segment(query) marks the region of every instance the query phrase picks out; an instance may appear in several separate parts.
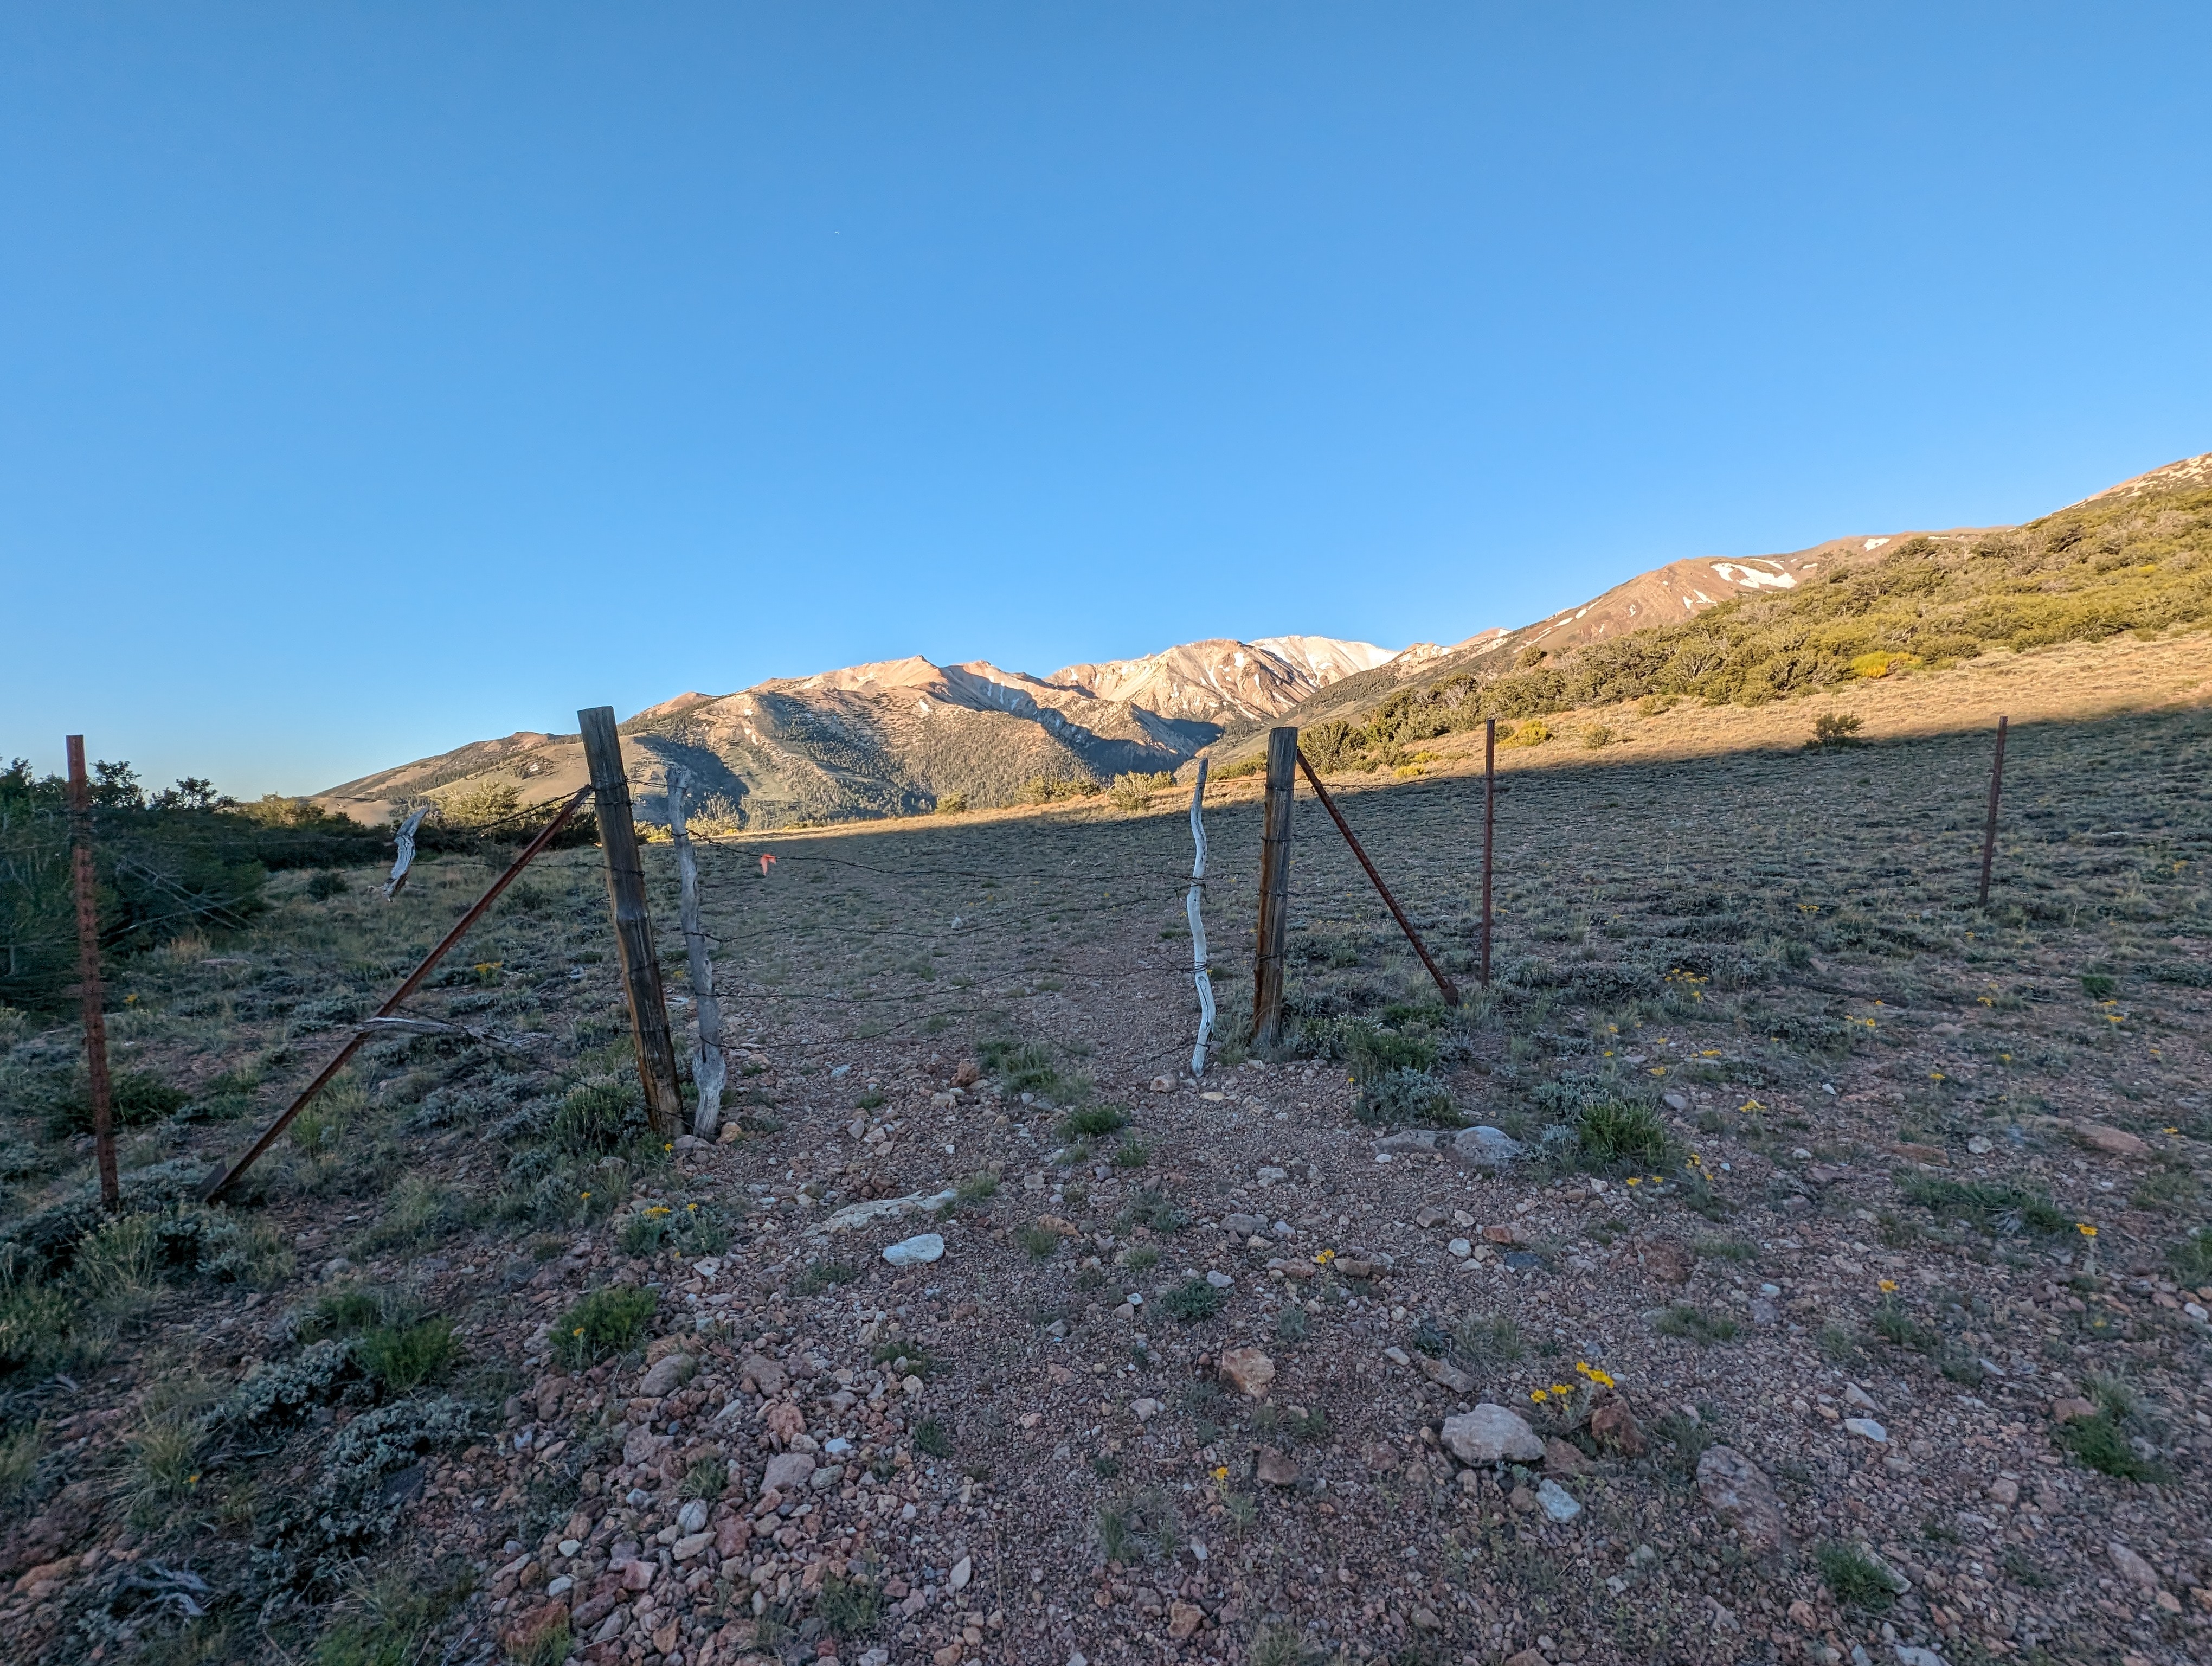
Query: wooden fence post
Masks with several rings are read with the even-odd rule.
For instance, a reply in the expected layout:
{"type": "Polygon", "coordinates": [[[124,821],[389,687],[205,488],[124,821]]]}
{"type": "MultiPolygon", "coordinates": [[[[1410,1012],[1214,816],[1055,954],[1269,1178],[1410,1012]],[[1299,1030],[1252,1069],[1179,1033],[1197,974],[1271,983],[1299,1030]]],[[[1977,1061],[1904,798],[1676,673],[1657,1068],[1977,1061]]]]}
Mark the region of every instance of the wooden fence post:
{"type": "Polygon", "coordinates": [[[689,770],[674,765],[666,772],[671,833],[678,853],[680,889],[680,922],[686,945],[689,974],[697,1018],[699,1046],[690,1056],[697,1097],[691,1132],[702,1139],[714,1139],[720,1128],[721,1096],[727,1080],[720,1003],[714,988],[714,970],[702,916],[696,860],[688,833],[685,799],[692,786],[689,770]]]}
{"type": "Polygon", "coordinates": [[[2007,716],[2001,714],[1999,718],[1988,799],[1984,842],[1980,873],[1978,906],[1986,909],[1989,900],[2008,725],[2007,716]]]}
{"type": "Polygon", "coordinates": [[[112,1211],[119,1207],[119,1183],[112,1128],[112,1095],[104,1019],[104,993],[97,920],[97,897],[90,803],[82,735],[65,737],[76,925],[80,952],[82,993],[90,1107],[102,1204],[112,1211]]]}
{"type": "Polygon", "coordinates": [[[595,800],[619,963],[650,1126],[656,1138],[669,1141],[681,1130],[682,1110],[679,1078],[647,899],[644,878],[613,708],[580,709],[578,717],[595,800]]]}
{"type": "Polygon", "coordinates": [[[1285,726],[1270,730],[1266,776],[1261,851],[1260,909],[1255,951],[1252,1045],[1271,1047],[1279,1040],[1284,994],[1284,962],[1287,928],[1287,902],[1298,730],[1285,726]]]}
{"type": "Polygon", "coordinates": [[[1486,718],[1484,824],[1482,860],[1482,897],[1480,933],[1480,978],[1486,990],[1492,983],[1492,891],[1494,827],[1496,718],[1486,718]]]}

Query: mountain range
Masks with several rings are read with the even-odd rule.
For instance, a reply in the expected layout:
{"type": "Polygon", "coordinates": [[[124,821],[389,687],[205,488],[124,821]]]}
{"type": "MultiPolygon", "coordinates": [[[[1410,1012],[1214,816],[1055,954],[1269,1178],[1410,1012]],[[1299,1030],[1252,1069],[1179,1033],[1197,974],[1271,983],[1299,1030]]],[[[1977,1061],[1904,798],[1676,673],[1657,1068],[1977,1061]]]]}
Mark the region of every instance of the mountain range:
{"type": "MultiPolygon", "coordinates": [[[[1170,773],[1204,752],[1224,763],[1251,754],[1267,729],[1292,715],[1302,728],[1370,713],[1402,689],[1571,661],[1577,652],[1640,631],[1689,619],[1725,603],[1778,597],[1881,562],[1894,546],[1957,549],[2011,528],[1851,535],[1785,554],[1681,559],[1641,574],[1582,604],[1515,629],[1488,629],[1446,647],[1424,641],[1399,650],[1315,635],[1193,641],[1136,659],[1070,666],[1041,678],[979,660],[943,666],[919,656],[767,681],[726,696],[687,692],[639,712],[621,726],[640,812],[649,821],[665,817],[665,770],[678,763],[690,769],[708,812],[732,824],[763,828],[1000,806],[1125,775],[1170,773]]],[[[566,795],[586,780],[580,736],[523,731],[377,772],[315,795],[323,806],[377,823],[415,804],[511,782],[526,805],[566,795]]],[[[2136,476],[2075,505],[2212,487],[2212,453],[2136,476]]]]}
{"type": "MultiPolygon", "coordinates": [[[[688,692],[637,713],[621,726],[641,812],[662,817],[666,768],[688,767],[710,812],[750,827],[919,813],[953,801],[977,809],[1018,801],[1037,783],[1108,781],[1117,775],[1170,773],[1234,725],[1273,721],[1332,684],[1407,656],[1370,643],[1302,635],[1249,641],[1207,639],[1140,658],[1068,666],[1042,678],[981,661],[941,666],[918,656],[764,682],[726,696],[688,692]]],[[[441,799],[490,781],[514,781],[527,804],[571,793],[586,779],[580,736],[523,731],[378,772],[317,794],[319,803],[375,822],[425,798],[441,799]]]]}

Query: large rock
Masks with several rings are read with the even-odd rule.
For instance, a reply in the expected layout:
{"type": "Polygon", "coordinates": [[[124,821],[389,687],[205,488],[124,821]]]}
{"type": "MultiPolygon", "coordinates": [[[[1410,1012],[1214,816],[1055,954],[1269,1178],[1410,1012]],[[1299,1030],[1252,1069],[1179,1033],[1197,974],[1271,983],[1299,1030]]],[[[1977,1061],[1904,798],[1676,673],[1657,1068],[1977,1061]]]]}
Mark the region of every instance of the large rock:
{"type": "Polygon", "coordinates": [[[672,1393],[690,1377],[696,1363],[692,1356],[680,1353],[672,1353],[665,1355],[647,1371],[639,1383],[637,1392],[640,1397],[653,1399],[662,1398],[672,1393]]]}
{"type": "Polygon", "coordinates": [[[883,1259],[892,1266],[902,1268],[934,1262],[944,1256],[945,1245],[942,1235],[924,1232],[886,1247],[882,1252],[883,1259]]]}
{"type": "Polygon", "coordinates": [[[1298,1481],[1300,1474],[1297,1465],[1274,1448],[1262,1447],[1258,1457],[1255,1472],[1259,1481],[1275,1487],[1291,1487],[1298,1481]]]}
{"type": "Polygon", "coordinates": [[[2087,1147],[2106,1154],[2127,1158],[2142,1158],[2149,1155],[2149,1147],[2141,1138],[2123,1130],[2094,1123],[2076,1123],[2074,1132],[2080,1142],[2087,1147]]]}
{"type": "Polygon", "coordinates": [[[1496,1128],[1479,1125],[1462,1130],[1452,1141],[1449,1154],[1455,1164],[1468,1169],[1492,1169],[1504,1166],[1522,1153],[1522,1145],[1496,1128]]]}
{"type": "Polygon", "coordinates": [[[1276,1373],[1273,1362],[1261,1348],[1247,1346],[1224,1350],[1218,1365],[1218,1379],[1249,1398],[1257,1399],[1266,1396],[1276,1373]]]}
{"type": "Polygon", "coordinates": [[[804,1488],[811,1477],[817,1466],[815,1458],[808,1454],[787,1452],[771,1457],[766,1464],[761,1487],[763,1494],[773,1491],[788,1496],[804,1488]]]}
{"type": "Polygon", "coordinates": [[[1517,1413],[1492,1402],[1483,1402],[1469,1412],[1447,1419],[1443,1426],[1443,1442],[1461,1461],[1470,1465],[1491,1464],[1506,1461],[1528,1462],[1540,1461],[1545,1454],[1544,1443],[1517,1413]]]}
{"type": "Polygon", "coordinates": [[[787,1374],[782,1365],[758,1353],[750,1353],[740,1362],[738,1371],[740,1378],[750,1381],[760,1394],[771,1396],[781,1393],[787,1379],[787,1374]]]}
{"type": "Polygon", "coordinates": [[[1785,1520],[1770,1482],[1756,1464],[1734,1448],[1718,1444],[1707,1449],[1698,1460],[1697,1479],[1699,1493],[1718,1517],[1735,1529],[1754,1554],[1764,1556],[1778,1550],[1789,1542],[1785,1520]]]}
{"type": "Polygon", "coordinates": [[[840,1209],[823,1221],[823,1230],[832,1232],[849,1231],[872,1224],[879,1219],[896,1218],[921,1210],[937,1211],[947,1207],[957,1200],[957,1192],[949,1189],[935,1194],[919,1193],[890,1199],[880,1199],[853,1204],[840,1209]]]}
{"type": "Polygon", "coordinates": [[[1589,1427],[1592,1438],[1601,1449],[1629,1457],[1642,1456],[1646,1444],[1644,1433],[1626,1401],[1616,1394],[1603,1396],[1592,1410],[1589,1427]]]}
{"type": "Polygon", "coordinates": [[[2154,1570],[2131,1548],[2118,1541],[2110,1541],[2107,1546],[2107,1554],[2113,1566],[2122,1577],[2147,1591],[2156,1591],[2160,1586],[2160,1581],[2154,1570]]]}

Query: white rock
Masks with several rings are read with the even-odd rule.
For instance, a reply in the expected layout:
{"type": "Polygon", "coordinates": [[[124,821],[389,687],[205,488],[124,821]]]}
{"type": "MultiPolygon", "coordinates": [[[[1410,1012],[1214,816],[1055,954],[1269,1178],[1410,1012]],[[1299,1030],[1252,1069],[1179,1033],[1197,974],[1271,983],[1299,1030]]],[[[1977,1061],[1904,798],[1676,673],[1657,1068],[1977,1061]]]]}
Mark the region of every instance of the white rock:
{"type": "Polygon", "coordinates": [[[1540,1483],[1537,1493],[1538,1501],[1545,1514],[1554,1523],[1565,1523],[1571,1520],[1581,1513],[1583,1506],[1555,1481],[1547,1479],[1540,1483]]]}
{"type": "Polygon", "coordinates": [[[939,1211],[957,1201],[957,1193],[950,1188],[935,1194],[919,1193],[896,1198],[878,1200],[850,1205],[837,1210],[822,1223],[823,1231],[842,1231],[869,1225],[878,1219],[898,1217],[920,1210],[939,1211]]]}
{"type": "Polygon", "coordinates": [[[1543,1458],[1544,1443],[1517,1413],[1495,1403],[1483,1402],[1469,1412],[1446,1419],[1443,1429],[1443,1442],[1464,1463],[1478,1465],[1505,1461],[1532,1462],[1543,1458]]]}
{"type": "Polygon", "coordinates": [[[944,1238],[939,1234],[924,1232],[884,1248],[882,1253],[884,1259],[891,1265],[902,1268],[933,1262],[943,1257],[945,1247],[944,1238]]]}
{"type": "Polygon", "coordinates": [[[677,1523],[680,1535],[687,1535],[699,1532],[707,1523],[708,1511],[705,1501],[695,1499],[686,1502],[679,1512],[677,1523]]]}
{"type": "Polygon", "coordinates": [[[1141,1424],[1148,1421],[1164,1409],[1164,1403],[1152,1397],[1140,1397],[1133,1401],[1130,1405],[1130,1412],[1141,1424]]]}
{"type": "Polygon", "coordinates": [[[1852,1418],[1843,1420],[1843,1426],[1847,1432],[1861,1437],[1876,1444],[1887,1444],[1888,1438],[1887,1431],[1881,1423],[1868,1418],[1852,1418]]]}
{"type": "Polygon", "coordinates": [[[956,1592],[964,1590],[972,1578],[973,1568],[972,1557],[963,1556],[951,1569],[948,1582],[950,1589],[956,1592]]]}
{"type": "Polygon", "coordinates": [[[1463,1259],[1471,1254],[1473,1246],[1469,1239],[1462,1237],[1457,1237],[1449,1241],[1447,1247],[1449,1254],[1455,1257],[1463,1259]]]}
{"type": "Polygon", "coordinates": [[[2117,1571],[2125,1578],[2146,1590],[2154,1591],[2160,1586],[2158,1576],[2148,1563],[2130,1547],[2118,1541],[2110,1541],[2107,1547],[2108,1556],[2117,1571]]]}

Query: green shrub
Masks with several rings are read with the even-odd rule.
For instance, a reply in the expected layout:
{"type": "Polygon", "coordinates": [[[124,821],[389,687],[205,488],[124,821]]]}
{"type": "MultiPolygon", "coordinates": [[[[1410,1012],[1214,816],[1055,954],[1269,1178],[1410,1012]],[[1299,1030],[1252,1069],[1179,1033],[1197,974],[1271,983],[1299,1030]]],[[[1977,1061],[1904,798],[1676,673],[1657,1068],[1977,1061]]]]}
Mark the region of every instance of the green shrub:
{"type": "Polygon", "coordinates": [[[1896,1596],[1885,1568],[1856,1547],[1838,1541],[1830,1541],[1816,1548],[1815,1557],[1823,1581],[1838,1602],[1848,1608],[1886,1608],[1896,1596]]]}
{"type": "Polygon", "coordinates": [[[1669,1305],[1654,1322],[1654,1328],[1662,1335],[1692,1341],[1702,1347],[1735,1340],[1741,1331],[1734,1320],[1723,1315],[1709,1314],[1690,1304],[1679,1303],[1669,1305]]]}
{"type": "Polygon", "coordinates": [[[2200,1229],[2169,1247],[2168,1261],[2179,1281],[2195,1286],[2212,1282],[2212,1228],[2200,1229]]]}
{"type": "Polygon", "coordinates": [[[647,1324],[657,1310],[657,1298],[651,1291],[611,1286],[588,1292],[564,1314],[553,1329],[556,1354],[573,1368],[588,1365],[601,1358],[633,1350],[641,1339],[647,1324]]]}
{"type": "Polygon", "coordinates": [[[1663,1172],[1669,1164],[1671,1143],[1663,1121],[1656,1110],[1644,1104],[1615,1099],[1602,1099],[1582,1107],[1572,1126],[1583,1167],[1663,1172]]]}
{"type": "Polygon", "coordinates": [[[833,1575],[824,1579],[816,1601],[815,1613],[833,1636],[858,1637],[873,1632],[881,1621],[885,1601],[881,1589],[872,1583],[833,1575]]]}
{"type": "Polygon", "coordinates": [[[932,1418],[923,1420],[914,1430],[913,1441],[915,1449],[927,1456],[940,1459],[951,1457],[953,1449],[951,1436],[940,1420],[932,1418]]]}
{"type": "Polygon", "coordinates": [[[408,1326],[381,1326],[364,1331],[356,1343],[356,1354],[364,1370],[389,1394],[403,1394],[447,1377],[462,1353],[450,1318],[434,1316],[408,1326]]]}
{"type": "Polygon", "coordinates": [[[815,1296],[830,1288],[854,1282],[860,1277],[860,1268],[854,1263],[839,1261],[810,1261],[793,1283],[793,1293],[804,1297],[815,1296]]]}
{"type": "Polygon", "coordinates": [[[1056,1253],[1062,1241],[1062,1236],[1056,1228],[1033,1223],[1018,1230],[1015,1237],[1022,1248],[1032,1257],[1040,1261],[1048,1259],[1056,1253]]]}
{"type": "Polygon", "coordinates": [[[1133,1169],[1146,1166],[1152,1149],[1139,1140],[1131,1136],[1123,1139],[1115,1148],[1111,1159],[1115,1168],[1133,1169]]]}
{"type": "Polygon", "coordinates": [[[1223,1304],[1222,1292],[1201,1276],[1188,1279],[1165,1292],[1160,1299],[1163,1308],[1171,1316],[1186,1322],[1194,1322],[1213,1316],[1223,1304]]]}
{"type": "Polygon", "coordinates": [[[588,1082],[569,1091],[554,1114],[550,1133],[554,1144],[576,1158],[595,1158],[621,1152],[650,1134],[641,1091],[632,1079],[588,1082]]]}
{"type": "Polygon", "coordinates": [[[1402,1068],[1382,1071],[1362,1079],[1355,1114],[1360,1122],[1372,1125],[1389,1126],[1411,1123],[1444,1128],[1457,1128],[1463,1124],[1447,1085],[1425,1069],[1402,1068]]]}
{"type": "Polygon", "coordinates": [[[1862,718],[1853,714],[1829,712],[1820,714],[1815,717],[1814,738],[1808,744],[1808,749],[1832,750],[1855,744],[1856,736],[1862,726],[1862,718]]]}
{"type": "Polygon", "coordinates": [[[2003,1182],[1958,1182],[1918,1170],[1902,1178],[1899,1190],[1907,1202],[1928,1209],[1941,1218],[1966,1222],[1989,1234],[2012,1236],[2026,1231],[2048,1236],[2071,1230],[2073,1220],[2040,1192],[2032,1192],[2003,1182]]]}
{"type": "Polygon", "coordinates": [[[1115,775],[1108,791],[1109,799],[1117,808],[1132,812],[1146,809],[1152,793],[1174,787],[1174,778],[1171,773],[1125,774],[1115,775]]]}
{"type": "Polygon", "coordinates": [[[2160,1481],[2167,1478],[2163,1466],[2141,1456],[2133,1448],[2118,1420],[2110,1409],[2105,1409],[2090,1417],[2073,1419],[2057,1426],[2052,1435],[2057,1444],[2089,1468],[2112,1477],[2141,1482],[2160,1481]]]}
{"type": "Polygon", "coordinates": [[[1116,1133],[1127,1125],[1129,1119],[1126,1111],[1119,1107],[1109,1104],[1097,1104],[1069,1113],[1060,1121],[1060,1130],[1062,1138],[1069,1140],[1100,1138],[1116,1133]]]}

